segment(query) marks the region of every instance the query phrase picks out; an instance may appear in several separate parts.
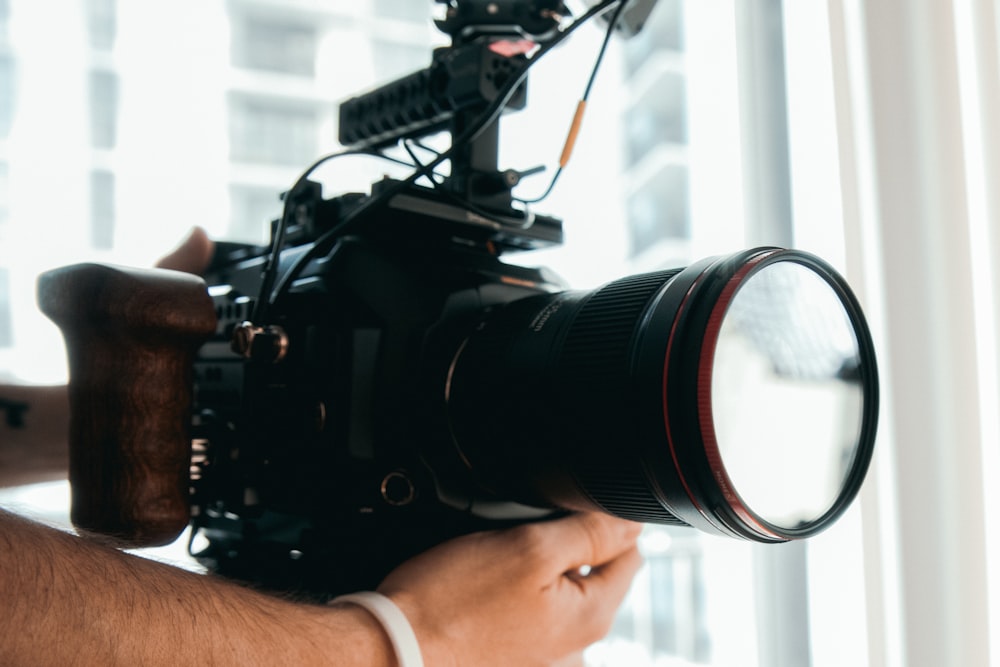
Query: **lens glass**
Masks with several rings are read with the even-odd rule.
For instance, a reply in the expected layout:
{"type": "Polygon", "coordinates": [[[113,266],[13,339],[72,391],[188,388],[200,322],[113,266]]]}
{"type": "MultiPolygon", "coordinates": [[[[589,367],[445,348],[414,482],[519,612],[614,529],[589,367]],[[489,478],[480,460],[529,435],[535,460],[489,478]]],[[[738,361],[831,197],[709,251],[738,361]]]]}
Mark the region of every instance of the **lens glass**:
{"type": "Polygon", "coordinates": [[[861,376],[861,357],[855,330],[841,296],[825,278],[805,264],[787,260],[767,264],[745,279],[733,296],[719,329],[711,377],[712,420],[721,461],[734,489],[748,509],[778,528],[789,530],[802,528],[829,512],[844,491],[859,445],[864,396],[861,376]]]}

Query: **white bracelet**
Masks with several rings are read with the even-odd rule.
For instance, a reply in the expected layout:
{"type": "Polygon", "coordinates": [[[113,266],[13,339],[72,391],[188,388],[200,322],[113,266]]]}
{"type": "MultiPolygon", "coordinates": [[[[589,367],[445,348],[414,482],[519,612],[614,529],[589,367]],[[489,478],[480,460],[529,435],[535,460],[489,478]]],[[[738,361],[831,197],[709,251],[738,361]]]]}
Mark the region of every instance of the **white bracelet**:
{"type": "Polygon", "coordinates": [[[381,594],[374,592],[359,592],[351,594],[340,596],[331,601],[331,604],[348,603],[357,605],[367,610],[379,621],[391,641],[398,663],[398,667],[424,667],[421,651],[414,632],[408,620],[404,614],[392,600],[381,594]]]}

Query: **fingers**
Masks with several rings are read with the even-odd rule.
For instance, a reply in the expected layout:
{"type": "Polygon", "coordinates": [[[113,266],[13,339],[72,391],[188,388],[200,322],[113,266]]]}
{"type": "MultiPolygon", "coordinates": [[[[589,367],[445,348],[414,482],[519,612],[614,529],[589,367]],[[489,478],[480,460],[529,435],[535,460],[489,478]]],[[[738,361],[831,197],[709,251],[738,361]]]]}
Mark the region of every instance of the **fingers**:
{"type": "Polygon", "coordinates": [[[634,548],[636,540],[642,528],[641,524],[597,513],[573,514],[572,516],[523,528],[535,532],[527,540],[539,542],[538,550],[548,555],[553,575],[578,570],[584,566],[598,568],[634,548]]]}
{"type": "Polygon", "coordinates": [[[580,616],[582,625],[579,629],[586,637],[586,645],[605,637],[612,624],[616,611],[627,594],[635,575],[644,562],[636,546],[632,548],[612,560],[592,570],[586,577],[566,575],[563,586],[572,587],[582,599],[578,604],[584,612],[580,616]]]}
{"type": "Polygon", "coordinates": [[[157,261],[156,267],[197,274],[201,274],[209,265],[214,251],[214,244],[203,229],[199,227],[194,227],[186,238],[171,252],[157,261]]]}
{"type": "Polygon", "coordinates": [[[484,665],[577,665],[582,649],[605,635],[641,561],[635,544],[641,525],[604,515],[580,515],[470,535],[445,542],[401,565],[383,581],[378,590],[393,599],[409,618],[430,664],[448,663],[484,665]],[[589,575],[571,574],[584,564],[592,566],[589,575]]]}
{"type": "Polygon", "coordinates": [[[607,589],[609,595],[622,597],[626,594],[634,576],[642,565],[644,561],[636,545],[627,551],[610,561],[591,571],[584,580],[589,584],[598,582],[607,589]]]}
{"type": "Polygon", "coordinates": [[[613,623],[616,611],[627,593],[633,579],[643,562],[637,546],[637,541],[642,525],[603,515],[592,514],[569,517],[560,525],[556,538],[561,540],[569,565],[557,580],[553,589],[557,596],[576,609],[576,632],[584,647],[604,637],[613,623]],[[580,572],[582,565],[586,574],[580,572]]]}

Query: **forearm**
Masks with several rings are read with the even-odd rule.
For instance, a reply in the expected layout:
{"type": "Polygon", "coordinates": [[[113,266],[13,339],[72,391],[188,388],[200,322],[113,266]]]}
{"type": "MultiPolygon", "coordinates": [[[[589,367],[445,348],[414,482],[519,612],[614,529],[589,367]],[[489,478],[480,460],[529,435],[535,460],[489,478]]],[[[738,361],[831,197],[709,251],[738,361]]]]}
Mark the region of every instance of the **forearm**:
{"type": "Polygon", "coordinates": [[[0,510],[0,593],[5,613],[0,614],[0,664],[291,664],[390,667],[395,663],[386,637],[376,621],[360,608],[333,608],[294,603],[272,597],[211,577],[191,573],[94,544],[74,536],[33,524],[0,510]]]}
{"type": "Polygon", "coordinates": [[[4,415],[0,415],[0,487],[18,485],[66,478],[68,467],[68,429],[69,417],[68,396],[65,386],[25,386],[0,384],[0,398],[27,405],[27,410],[23,414],[23,425],[19,427],[10,427],[4,415]]]}

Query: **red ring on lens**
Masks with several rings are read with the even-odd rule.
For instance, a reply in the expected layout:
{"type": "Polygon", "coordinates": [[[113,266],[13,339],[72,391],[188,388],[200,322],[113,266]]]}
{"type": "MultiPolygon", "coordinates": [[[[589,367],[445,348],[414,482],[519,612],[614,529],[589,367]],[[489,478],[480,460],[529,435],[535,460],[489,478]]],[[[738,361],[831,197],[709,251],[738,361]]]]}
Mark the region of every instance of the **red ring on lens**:
{"type": "Polygon", "coordinates": [[[684,474],[684,470],[675,444],[670,422],[668,395],[669,372],[673,346],[678,329],[681,314],[709,271],[711,267],[701,273],[692,283],[678,307],[668,336],[666,350],[664,356],[661,391],[662,412],[667,443],[677,476],[684,490],[695,509],[707,520],[714,525],[711,518],[704,508],[691,488],[684,474]]]}
{"type": "Polygon", "coordinates": [[[735,489],[724,464],[714,426],[714,417],[712,407],[712,380],[716,347],[724,318],[736,293],[747,277],[765,261],[781,251],[773,250],[764,252],[748,260],[727,282],[715,303],[705,328],[698,368],[697,389],[698,415],[704,450],[712,476],[728,506],[749,529],[763,536],[774,539],[788,539],[778,534],[748,507],[735,489]]]}

